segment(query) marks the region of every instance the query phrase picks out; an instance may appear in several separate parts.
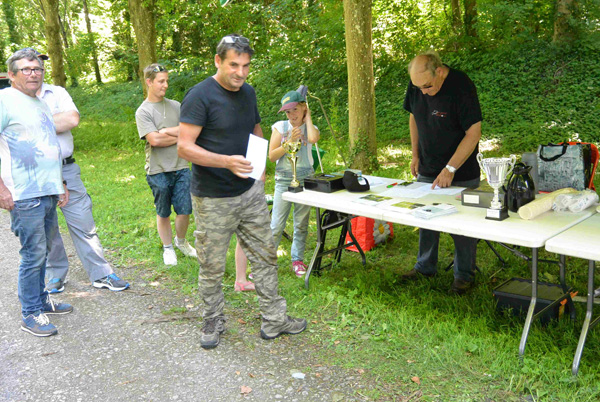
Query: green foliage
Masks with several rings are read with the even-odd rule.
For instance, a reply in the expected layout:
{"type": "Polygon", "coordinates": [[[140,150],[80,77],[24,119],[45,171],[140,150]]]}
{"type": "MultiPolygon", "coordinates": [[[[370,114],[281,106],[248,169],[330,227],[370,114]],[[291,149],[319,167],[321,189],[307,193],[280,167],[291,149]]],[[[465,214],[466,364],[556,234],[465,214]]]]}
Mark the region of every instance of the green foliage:
{"type": "Polygon", "coordinates": [[[84,118],[88,118],[99,121],[104,121],[130,123],[135,124],[135,112],[143,100],[143,94],[139,82],[102,85],[90,84],[79,88],[69,89],[70,94],[76,101],[79,109],[84,118]]]}
{"type": "Polygon", "coordinates": [[[96,33],[93,34],[91,38],[88,33],[77,33],[75,39],[75,44],[67,49],[65,51],[68,62],[66,65],[66,74],[70,77],[80,77],[86,74],[90,74],[93,70],[93,61],[91,57],[92,48],[96,46],[102,47],[103,43],[102,38],[96,33]]]}
{"type": "Polygon", "coordinates": [[[600,61],[594,56],[596,52],[586,48],[560,48],[538,41],[522,45],[502,48],[494,51],[468,52],[449,54],[444,57],[447,63],[468,73],[476,84],[484,116],[484,138],[500,140],[506,152],[524,152],[534,150],[538,144],[566,140],[578,140],[592,142],[600,142],[600,135],[596,128],[600,123],[600,100],[600,77],[589,73],[600,67],[600,61]]]}

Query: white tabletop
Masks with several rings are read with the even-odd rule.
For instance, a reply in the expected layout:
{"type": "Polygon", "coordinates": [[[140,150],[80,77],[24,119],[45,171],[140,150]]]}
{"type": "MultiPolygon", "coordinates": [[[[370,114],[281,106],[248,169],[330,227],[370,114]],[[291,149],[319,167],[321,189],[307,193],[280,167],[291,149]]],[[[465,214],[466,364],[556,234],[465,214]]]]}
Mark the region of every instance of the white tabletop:
{"type": "MultiPolygon", "coordinates": [[[[417,218],[408,213],[404,213],[386,210],[375,206],[361,204],[351,201],[370,193],[377,194],[387,190],[384,184],[364,193],[351,193],[343,190],[332,193],[324,193],[307,190],[300,193],[285,192],[282,196],[285,200],[350,214],[388,221],[405,225],[476,238],[532,248],[542,247],[551,238],[590,217],[595,212],[595,206],[580,213],[565,213],[547,212],[529,221],[521,219],[516,213],[509,212],[509,218],[502,221],[497,221],[485,219],[487,209],[460,205],[461,201],[454,196],[442,196],[428,195],[417,199],[399,198],[394,202],[407,201],[428,204],[440,202],[456,205],[458,213],[434,218],[429,220],[417,218]]],[[[390,183],[396,181],[392,179],[384,179],[390,183]]]]}
{"type": "Polygon", "coordinates": [[[581,258],[589,260],[600,261],[600,215],[596,214],[547,241],[545,247],[547,251],[569,256],[581,258]]]}

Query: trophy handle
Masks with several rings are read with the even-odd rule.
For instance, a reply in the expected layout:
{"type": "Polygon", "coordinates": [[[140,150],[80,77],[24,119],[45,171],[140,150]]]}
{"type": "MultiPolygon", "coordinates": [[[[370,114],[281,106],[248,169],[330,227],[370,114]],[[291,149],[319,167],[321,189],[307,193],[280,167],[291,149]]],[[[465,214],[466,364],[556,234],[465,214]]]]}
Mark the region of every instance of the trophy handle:
{"type": "Polygon", "coordinates": [[[483,158],[483,154],[480,152],[479,152],[476,157],[477,160],[479,165],[482,170],[486,170],[483,167],[482,162],[483,158]]]}
{"type": "Polygon", "coordinates": [[[506,174],[506,178],[508,178],[512,172],[514,168],[517,158],[514,154],[512,155],[510,155],[510,169],[508,170],[506,174]]]}

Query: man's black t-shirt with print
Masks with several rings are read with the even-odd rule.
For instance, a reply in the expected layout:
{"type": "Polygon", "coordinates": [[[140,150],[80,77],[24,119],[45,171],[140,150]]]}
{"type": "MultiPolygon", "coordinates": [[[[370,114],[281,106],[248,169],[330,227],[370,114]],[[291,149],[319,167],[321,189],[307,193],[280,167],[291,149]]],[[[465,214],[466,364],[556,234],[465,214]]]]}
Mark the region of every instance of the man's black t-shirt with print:
{"type": "MultiPolygon", "coordinates": [[[[448,163],[465,136],[465,132],[475,123],[482,121],[482,114],[475,86],[466,74],[458,70],[449,68],[449,72],[439,92],[433,96],[423,94],[420,89],[409,82],[404,103],[404,109],[413,114],[417,125],[419,140],[419,175],[436,178],[448,163]]],[[[454,181],[465,181],[480,177],[480,171],[476,158],[478,151],[478,145],[473,152],[465,162],[456,172],[454,176],[454,181]]]]}
{"type": "MultiPolygon", "coordinates": [[[[209,77],[189,90],[182,101],[180,118],[180,122],[201,126],[202,130],[196,141],[197,145],[211,152],[226,155],[246,155],[249,137],[261,119],[258,111],[255,90],[245,82],[239,91],[229,91],[222,87],[213,77],[209,77]]],[[[231,197],[238,196],[247,191],[254,184],[254,178],[243,179],[233,174],[229,169],[209,167],[192,164],[192,172],[191,193],[198,197],[231,197]]]]}

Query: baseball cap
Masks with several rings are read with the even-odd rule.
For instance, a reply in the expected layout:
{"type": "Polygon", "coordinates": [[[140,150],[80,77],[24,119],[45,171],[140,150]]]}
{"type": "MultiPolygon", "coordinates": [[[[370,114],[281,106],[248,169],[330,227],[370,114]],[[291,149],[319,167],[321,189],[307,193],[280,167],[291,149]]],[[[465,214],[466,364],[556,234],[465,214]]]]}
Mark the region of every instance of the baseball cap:
{"type": "Polygon", "coordinates": [[[49,56],[45,54],[43,54],[34,49],[30,47],[25,48],[21,49],[18,51],[25,50],[33,50],[38,57],[42,60],[48,60],[49,58],[49,56]]]}
{"type": "Polygon", "coordinates": [[[306,98],[299,93],[300,92],[294,91],[290,91],[284,95],[281,101],[282,106],[279,112],[292,109],[297,106],[298,103],[302,102],[306,102],[306,98]]]}

